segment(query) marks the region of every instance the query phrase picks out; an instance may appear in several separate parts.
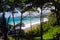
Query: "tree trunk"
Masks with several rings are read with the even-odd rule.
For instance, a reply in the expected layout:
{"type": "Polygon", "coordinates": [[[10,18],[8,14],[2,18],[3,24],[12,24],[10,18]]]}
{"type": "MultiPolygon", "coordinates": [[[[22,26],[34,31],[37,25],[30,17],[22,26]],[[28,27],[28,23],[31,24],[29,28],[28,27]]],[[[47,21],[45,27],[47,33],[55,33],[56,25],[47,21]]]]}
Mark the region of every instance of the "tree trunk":
{"type": "Polygon", "coordinates": [[[8,30],[8,27],[7,29],[6,24],[5,13],[4,8],[3,11],[2,19],[4,20],[2,20],[3,22],[2,21],[3,29],[2,30],[4,35],[2,36],[4,36],[4,40],[8,40],[7,34],[8,30]]]}
{"type": "Polygon", "coordinates": [[[60,25],[60,9],[59,5],[60,5],[58,2],[53,2],[54,6],[55,6],[55,10],[57,22],[58,25],[60,25]]]}

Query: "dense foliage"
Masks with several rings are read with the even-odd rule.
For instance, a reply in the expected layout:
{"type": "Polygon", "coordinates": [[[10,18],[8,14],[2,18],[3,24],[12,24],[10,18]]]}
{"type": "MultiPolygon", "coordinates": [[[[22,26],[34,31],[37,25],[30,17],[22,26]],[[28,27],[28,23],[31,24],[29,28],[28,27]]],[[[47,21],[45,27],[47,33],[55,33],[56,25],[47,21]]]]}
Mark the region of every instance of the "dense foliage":
{"type": "MultiPolygon", "coordinates": [[[[23,14],[23,12],[27,11],[28,10],[30,11],[30,10],[33,11],[32,8],[35,7],[35,9],[38,7],[40,7],[42,9],[43,6],[45,3],[52,2],[55,7],[55,10],[52,10],[56,14],[56,18],[55,17],[48,17],[49,21],[44,23],[43,23],[43,39],[53,39],[54,37],[56,37],[56,34],[58,34],[58,31],[59,31],[59,33],[60,33],[59,29],[60,29],[60,26],[59,25],[60,25],[60,6],[59,5],[60,5],[60,0],[19,0],[17,1],[17,0],[0,0],[0,12],[3,12],[3,19],[6,18],[4,16],[5,11],[12,11],[12,15],[14,16],[13,14],[13,11],[15,7],[18,7],[22,9],[22,12],[21,12],[23,14]],[[32,4],[32,5],[26,7],[27,4],[32,4]],[[57,23],[57,25],[54,24],[57,23]],[[9,7],[8,6],[9,6],[9,7]]],[[[42,30],[40,29],[40,25],[36,26],[37,28],[34,28],[33,30],[28,32],[28,33],[25,33],[26,36],[28,34],[29,37],[30,38],[30,35],[33,35],[33,36],[39,36],[40,35],[40,31],[42,30]]],[[[23,17],[21,16],[21,18],[23,17]]],[[[21,19],[21,21],[23,20],[21,19]]],[[[36,10],[33,10],[36,11],[36,10]]],[[[5,22],[2,22],[5,23],[5,22]]],[[[14,18],[14,17],[13,18],[14,18]]],[[[4,21],[4,20],[3,20],[4,21]]],[[[14,21],[14,20],[13,20],[14,21]]],[[[37,38],[36,38],[37,39],[37,38]]],[[[38,39],[39,39],[39,38],[38,39]]]]}
{"type": "MultiPolygon", "coordinates": [[[[50,15],[48,18],[49,20],[48,22],[43,22],[43,38],[44,40],[50,40],[50,39],[53,39],[57,37],[57,34],[60,34],[60,26],[59,25],[55,25],[56,24],[56,18],[50,15]]],[[[40,30],[41,28],[40,28],[40,24],[37,25],[35,26],[34,27],[32,30],[29,30],[27,32],[24,33],[25,37],[27,37],[27,39],[31,39],[31,35],[33,36],[34,40],[40,40],[40,30]],[[28,36],[28,37],[27,36],[28,36]]],[[[13,39],[13,38],[10,38],[10,39],[13,39]]],[[[23,38],[25,40],[26,38],[23,38]]]]}
{"type": "MultiPolygon", "coordinates": [[[[56,20],[56,18],[52,17],[48,17],[49,21],[48,22],[44,22],[43,25],[43,39],[47,39],[45,40],[49,39],[47,40],[56,38],[57,35],[55,35],[60,33],[59,28],[60,30],[60,26],[56,25],[55,26],[56,20]]],[[[33,35],[29,33],[32,33],[37,36],[41,35],[40,34],[40,25],[37,25],[36,28],[35,27],[32,31],[28,31],[28,34],[31,35],[33,35]]]]}

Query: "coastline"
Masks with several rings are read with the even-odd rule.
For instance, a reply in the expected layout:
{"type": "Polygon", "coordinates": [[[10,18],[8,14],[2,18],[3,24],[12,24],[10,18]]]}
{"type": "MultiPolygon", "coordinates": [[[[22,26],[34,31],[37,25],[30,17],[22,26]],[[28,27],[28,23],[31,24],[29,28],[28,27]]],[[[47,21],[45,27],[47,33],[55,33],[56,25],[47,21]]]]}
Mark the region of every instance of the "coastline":
{"type": "MultiPolygon", "coordinates": [[[[40,20],[36,20],[38,21],[32,21],[30,25],[30,23],[26,23],[24,28],[23,26],[22,29],[25,30],[29,28],[31,28],[31,26],[37,26],[35,25],[40,24],[40,20]]],[[[47,18],[43,18],[43,22],[45,22],[49,20],[47,18]]]]}
{"type": "Polygon", "coordinates": [[[34,21],[30,22],[32,23],[25,23],[25,27],[22,27],[23,31],[24,30],[31,27],[32,26],[36,26],[34,25],[40,24],[40,20],[36,21],[38,22],[34,21]]]}
{"type": "MultiPolygon", "coordinates": [[[[40,20],[36,20],[38,21],[31,21],[31,23],[29,22],[30,23],[25,22],[27,23],[23,23],[26,25],[23,27],[21,27],[21,29],[26,30],[31,28],[32,25],[32,27],[38,25],[36,24],[40,24],[40,20]]],[[[48,20],[48,18],[43,18],[43,22],[49,21],[48,20]]],[[[18,25],[16,29],[19,29],[19,27],[18,25]]],[[[15,25],[18,23],[19,25],[19,22],[16,22],[15,25]]],[[[12,22],[11,25],[14,25],[12,22]]]]}

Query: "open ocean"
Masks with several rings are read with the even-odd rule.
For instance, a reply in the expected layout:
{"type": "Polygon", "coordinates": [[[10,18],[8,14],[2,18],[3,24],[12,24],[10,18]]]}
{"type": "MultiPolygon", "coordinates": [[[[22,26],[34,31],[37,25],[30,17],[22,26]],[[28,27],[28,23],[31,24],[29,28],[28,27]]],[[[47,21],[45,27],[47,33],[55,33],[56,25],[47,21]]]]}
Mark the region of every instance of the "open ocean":
{"type": "MultiPolygon", "coordinates": [[[[36,18],[32,17],[34,18],[23,18],[22,22],[25,23],[30,23],[30,19],[33,23],[33,21],[37,21],[41,19],[40,18],[36,18]]],[[[16,24],[20,23],[20,19],[22,18],[16,17],[14,19],[15,24],[16,24]]],[[[12,26],[13,22],[13,18],[10,18],[9,20],[9,24],[11,24],[12,26]]],[[[8,18],[6,19],[7,21],[8,23],[8,18]]]]}

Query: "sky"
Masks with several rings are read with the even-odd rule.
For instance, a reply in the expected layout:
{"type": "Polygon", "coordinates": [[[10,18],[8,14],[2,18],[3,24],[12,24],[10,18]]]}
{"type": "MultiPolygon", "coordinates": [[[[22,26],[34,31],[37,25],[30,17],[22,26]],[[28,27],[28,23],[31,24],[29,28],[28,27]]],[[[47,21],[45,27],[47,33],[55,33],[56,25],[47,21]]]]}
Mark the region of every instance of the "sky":
{"type": "MultiPolygon", "coordinates": [[[[50,13],[51,12],[51,8],[53,9],[55,9],[53,5],[52,7],[50,8],[46,7],[42,12],[44,14],[50,13]]],[[[14,13],[14,17],[18,17],[21,16],[21,12],[19,10],[15,8],[15,11],[18,13],[14,13]]],[[[12,12],[5,12],[5,17],[8,18],[9,16],[12,17],[12,12]]],[[[36,9],[40,12],[39,13],[37,12],[30,12],[33,13],[35,16],[41,14],[41,9],[39,8],[36,9]]],[[[30,13],[27,11],[23,13],[23,16],[26,16],[30,13]]],[[[0,17],[2,14],[1,12],[0,17]]]]}

